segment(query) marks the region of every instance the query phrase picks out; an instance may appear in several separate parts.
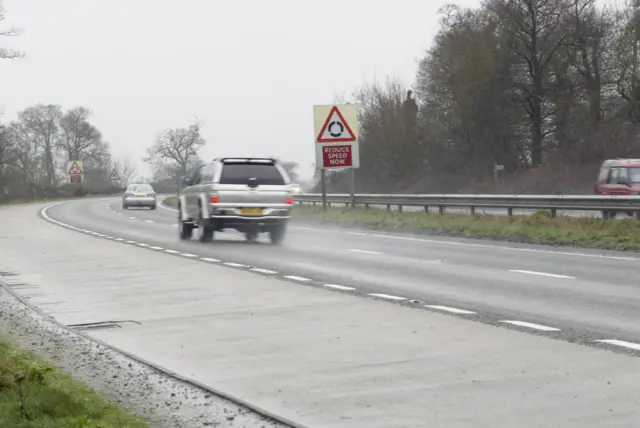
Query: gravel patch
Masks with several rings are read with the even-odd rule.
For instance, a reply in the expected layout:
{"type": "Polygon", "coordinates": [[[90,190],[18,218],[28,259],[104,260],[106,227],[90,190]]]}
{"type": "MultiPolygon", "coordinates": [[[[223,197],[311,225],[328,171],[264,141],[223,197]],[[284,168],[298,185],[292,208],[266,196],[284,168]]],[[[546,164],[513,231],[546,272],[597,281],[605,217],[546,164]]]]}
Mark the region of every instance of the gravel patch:
{"type": "Polygon", "coordinates": [[[101,393],[105,398],[118,403],[150,421],[151,426],[173,428],[222,427],[283,428],[288,426],[259,415],[251,410],[157,371],[68,329],[62,327],[50,318],[35,311],[17,299],[5,287],[0,280],[0,335],[9,336],[18,346],[31,351],[54,364],[101,393]]]}

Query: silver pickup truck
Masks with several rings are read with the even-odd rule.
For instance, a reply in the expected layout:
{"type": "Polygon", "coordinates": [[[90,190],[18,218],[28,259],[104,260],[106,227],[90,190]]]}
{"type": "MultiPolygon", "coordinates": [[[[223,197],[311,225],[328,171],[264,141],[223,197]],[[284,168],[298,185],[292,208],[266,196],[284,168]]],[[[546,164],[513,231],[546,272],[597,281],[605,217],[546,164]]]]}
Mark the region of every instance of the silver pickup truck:
{"type": "Polygon", "coordinates": [[[219,158],[195,168],[193,174],[182,179],[184,187],[179,197],[179,237],[184,240],[192,238],[193,230],[196,230],[197,239],[202,242],[209,242],[213,240],[215,232],[230,228],[245,234],[246,239],[252,241],[256,239],[259,233],[267,232],[273,245],[282,243],[294,201],[294,192],[288,175],[284,169],[275,159],[265,158],[219,158]]]}

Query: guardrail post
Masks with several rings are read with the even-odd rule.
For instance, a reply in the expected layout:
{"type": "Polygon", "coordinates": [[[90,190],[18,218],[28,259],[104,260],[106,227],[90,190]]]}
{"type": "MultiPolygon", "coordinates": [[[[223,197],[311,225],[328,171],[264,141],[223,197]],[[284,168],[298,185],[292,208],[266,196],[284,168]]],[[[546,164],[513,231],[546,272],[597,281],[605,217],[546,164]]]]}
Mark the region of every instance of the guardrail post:
{"type": "Polygon", "coordinates": [[[424,212],[428,214],[429,212],[429,207],[430,206],[426,205],[424,207],[424,212]]]}
{"type": "Polygon", "coordinates": [[[508,216],[513,216],[513,208],[509,207],[507,211],[508,212],[508,216]]]}
{"type": "Polygon", "coordinates": [[[441,205],[439,206],[438,207],[440,216],[441,215],[443,215],[445,210],[445,207],[441,205]]]}
{"type": "Polygon", "coordinates": [[[553,217],[554,219],[557,215],[557,209],[553,208],[550,211],[552,219],[553,217]]]}
{"type": "Polygon", "coordinates": [[[388,212],[391,212],[391,206],[392,205],[388,204],[386,206],[388,212]]]}
{"type": "Polygon", "coordinates": [[[470,213],[471,215],[475,215],[476,214],[476,210],[474,206],[471,206],[470,209],[470,213]]]}
{"type": "Polygon", "coordinates": [[[398,211],[401,212],[402,212],[402,205],[398,205],[398,211]]]}
{"type": "Polygon", "coordinates": [[[369,205],[370,204],[366,203],[365,202],[364,207],[367,211],[369,209],[369,205]]]}

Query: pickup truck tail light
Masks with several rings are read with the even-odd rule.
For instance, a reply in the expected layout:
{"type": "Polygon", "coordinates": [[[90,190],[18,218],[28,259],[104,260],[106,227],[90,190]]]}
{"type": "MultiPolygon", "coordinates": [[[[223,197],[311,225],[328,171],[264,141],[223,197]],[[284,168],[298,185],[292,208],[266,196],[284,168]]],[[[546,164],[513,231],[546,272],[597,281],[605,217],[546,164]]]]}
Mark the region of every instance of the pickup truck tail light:
{"type": "Polygon", "coordinates": [[[286,204],[293,204],[294,200],[293,197],[288,197],[285,201],[286,204]]]}
{"type": "Polygon", "coordinates": [[[129,197],[131,195],[129,193],[125,193],[124,195],[125,197],[129,197]]]}
{"type": "Polygon", "coordinates": [[[210,203],[214,203],[212,204],[218,203],[220,202],[220,198],[218,194],[212,194],[210,198],[210,203]]]}
{"type": "Polygon", "coordinates": [[[154,198],[156,198],[156,194],[155,193],[151,193],[147,195],[150,196],[154,198]]]}

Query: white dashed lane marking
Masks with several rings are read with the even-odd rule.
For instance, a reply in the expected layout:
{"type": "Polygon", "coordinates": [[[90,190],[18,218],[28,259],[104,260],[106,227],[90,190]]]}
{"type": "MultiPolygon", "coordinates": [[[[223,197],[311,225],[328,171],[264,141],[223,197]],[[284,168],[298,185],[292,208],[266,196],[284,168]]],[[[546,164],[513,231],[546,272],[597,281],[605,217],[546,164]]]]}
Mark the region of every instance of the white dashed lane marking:
{"type": "Polygon", "coordinates": [[[227,266],[232,267],[238,268],[245,267],[245,265],[243,264],[241,264],[229,262],[222,263],[227,266]]]}
{"type": "Polygon", "coordinates": [[[302,282],[306,282],[311,280],[308,278],[292,275],[288,275],[283,277],[292,280],[302,282]]]}
{"type": "Polygon", "coordinates": [[[508,320],[503,320],[499,322],[510,324],[521,327],[533,329],[543,331],[549,331],[547,332],[556,331],[560,331],[560,329],[558,328],[542,325],[526,322],[522,321],[508,320]]]}
{"type": "Polygon", "coordinates": [[[593,342],[602,343],[617,346],[640,351],[640,344],[620,340],[609,339],[605,340],[597,340],[593,342]]]}
{"type": "Polygon", "coordinates": [[[156,246],[153,246],[149,247],[150,249],[157,250],[164,250],[164,248],[162,247],[156,246]]]}
{"type": "Polygon", "coordinates": [[[201,258],[200,260],[213,263],[217,263],[221,261],[220,260],[211,258],[201,258]]]}
{"type": "Polygon", "coordinates": [[[359,253],[376,255],[380,255],[384,253],[382,253],[377,251],[364,250],[360,249],[347,249],[346,251],[354,252],[359,253]]]}
{"type": "Polygon", "coordinates": [[[542,276],[563,279],[576,279],[576,277],[565,275],[557,274],[542,272],[526,270],[509,270],[509,272],[516,273],[526,274],[538,276],[542,276]]]}
{"type": "Polygon", "coordinates": [[[329,288],[338,290],[349,291],[354,291],[355,289],[354,287],[342,286],[343,285],[333,284],[323,284],[323,286],[329,288]]]}
{"type": "Polygon", "coordinates": [[[165,249],[164,251],[171,254],[177,254],[181,252],[178,251],[169,249],[165,249]]]}
{"type": "Polygon", "coordinates": [[[198,256],[194,254],[186,253],[181,253],[180,255],[184,257],[191,258],[197,258],[198,256]]]}
{"type": "Polygon", "coordinates": [[[398,296],[386,294],[378,293],[371,293],[373,294],[368,294],[371,296],[389,300],[393,300],[398,301],[406,300],[406,298],[398,296]]]}
{"type": "Polygon", "coordinates": [[[259,268],[251,268],[250,270],[254,272],[256,272],[266,274],[277,274],[277,272],[272,270],[265,269],[259,268]]]}
{"type": "Polygon", "coordinates": [[[145,222],[150,223],[154,223],[154,221],[152,220],[145,220],[145,222]]]}
{"type": "Polygon", "coordinates": [[[477,313],[472,311],[467,310],[450,307],[446,306],[436,305],[426,305],[425,307],[433,309],[452,313],[459,314],[463,314],[472,315],[477,313]]]}

